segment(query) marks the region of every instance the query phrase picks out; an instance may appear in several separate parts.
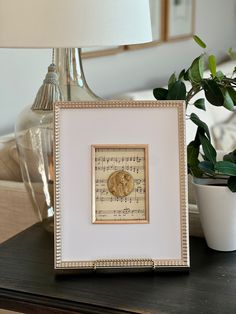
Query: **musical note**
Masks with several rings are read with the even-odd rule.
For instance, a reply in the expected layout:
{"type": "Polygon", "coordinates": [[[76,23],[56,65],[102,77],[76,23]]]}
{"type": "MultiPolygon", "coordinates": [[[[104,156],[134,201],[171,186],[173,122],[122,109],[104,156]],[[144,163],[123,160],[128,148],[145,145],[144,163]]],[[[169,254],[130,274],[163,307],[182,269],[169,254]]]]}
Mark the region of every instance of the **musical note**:
{"type": "Polygon", "coordinates": [[[147,216],[146,211],[146,173],[147,169],[145,167],[146,162],[145,157],[145,148],[115,148],[96,148],[95,151],[94,165],[95,173],[95,185],[94,189],[95,197],[96,219],[100,221],[121,221],[136,220],[138,221],[145,220],[147,216]],[[134,183],[133,191],[127,196],[123,197],[116,197],[109,192],[107,184],[109,176],[116,171],[126,171],[132,176],[134,183]]]}

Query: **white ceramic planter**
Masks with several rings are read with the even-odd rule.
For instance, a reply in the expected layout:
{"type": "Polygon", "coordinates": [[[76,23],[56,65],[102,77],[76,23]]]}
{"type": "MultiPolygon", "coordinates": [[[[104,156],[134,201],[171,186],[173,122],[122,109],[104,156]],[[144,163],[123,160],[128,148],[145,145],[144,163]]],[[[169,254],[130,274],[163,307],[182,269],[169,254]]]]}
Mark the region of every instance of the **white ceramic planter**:
{"type": "Polygon", "coordinates": [[[213,249],[221,251],[231,251],[236,250],[236,193],[233,193],[225,186],[208,185],[216,183],[216,180],[210,179],[194,179],[193,183],[196,196],[196,199],[200,214],[200,218],[203,230],[208,246],[213,249]]]}

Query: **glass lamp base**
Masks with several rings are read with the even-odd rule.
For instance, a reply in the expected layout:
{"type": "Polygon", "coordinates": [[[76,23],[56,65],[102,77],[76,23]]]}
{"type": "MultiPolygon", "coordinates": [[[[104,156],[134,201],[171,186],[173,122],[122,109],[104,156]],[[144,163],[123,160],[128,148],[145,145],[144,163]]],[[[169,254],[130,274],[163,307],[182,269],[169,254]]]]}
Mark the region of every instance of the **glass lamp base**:
{"type": "Polygon", "coordinates": [[[17,121],[16,126],[16,140],[19,153],[22,176],[27,190],[31,198],[33,206],[47,230],[53,231],[53,224],[52,224],[54,212],[53,207],[54,196],[53,195],[53,118],[53,114],[51,111],[47,112],[43,111],[33,111],[30,106],[22,112],[17,121]]]}
{"type": "Polygon", "coordinates": [[[19,116],[17,120],[15,129],[16,133],[16,139],[20,160],[22,176],[27,190],[31,198],[33,206],[36,211],[46,230],[53,231],[54,227],[54,180],[53,157],[53,102],[58,100],[75,101],[96,101],[101,99],[88,88],[83,72],[80,54],[80,49],[56,49],[56,63],[59,76],[59,82],[56,80],[52,85],[52,80],[53,76],[52,71],[54,71],[55,65],[51,65],[43,85],[38,92],[36,99],[32,107],[27,107],[19,116]],[[58,92],[57,88],[61,89],[58,92]]]}

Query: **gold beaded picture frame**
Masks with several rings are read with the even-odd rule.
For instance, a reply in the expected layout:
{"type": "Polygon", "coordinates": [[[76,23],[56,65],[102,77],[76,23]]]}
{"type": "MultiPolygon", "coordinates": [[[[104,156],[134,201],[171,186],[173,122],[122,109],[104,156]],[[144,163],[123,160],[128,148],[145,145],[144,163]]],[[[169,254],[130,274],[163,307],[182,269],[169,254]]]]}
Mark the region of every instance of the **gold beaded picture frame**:
{"type": "Polygon", "coordinates": [[[185,105],[183,101],[101,101],[97,102],[59,102],[55,104],[54,113],[55,212],[55,268],[57,272],[103,271],[178,270],[189,269],[188,217],[187,200],[187,184],[185,130],[185,105]]]}

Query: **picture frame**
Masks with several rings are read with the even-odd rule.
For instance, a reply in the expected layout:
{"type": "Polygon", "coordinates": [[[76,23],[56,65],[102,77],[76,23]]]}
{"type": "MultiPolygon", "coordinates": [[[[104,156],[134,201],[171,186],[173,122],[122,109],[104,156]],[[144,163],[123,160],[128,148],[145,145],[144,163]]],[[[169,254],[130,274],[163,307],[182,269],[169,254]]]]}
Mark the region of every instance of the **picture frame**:
{"type": "Polygon", "coordinates": [[[110,46],[106,47],[102,46],[98,46],[94,47],[82,48],[82,58],[85,59],[98,57],[102,57],[112,55],[123,52],[125,50],[124,46],[110,46]]]}
{"type": "Polygon", "coordinates": [[[150,4],[150,13],[151,17],[152,31],[153,41],[148,43],[140,44],[129,45],[125,46],[125,49],[128,50],[141,49],[155,46],[159,44],[163,41],[164,37],[164,26],[165,18],[164,14],[165,8],[165,0],[149,0],[150,4]]]}
{"type": "Polygon", "coordinates": [[[166,0],[166,22],[165,39],[166,41],[179,40],[186,39],[192,37],[194,33],[195,19],[195,0],[166,0]]]}
{"type": "MultiPolygon", "coordinates": [[[[100,101],[98,102],[57,102],[54,107],[54,137],[55,193],[55,260],[54,267],[57,272],[106,271],[133,271],[148,270],[152,271],[175,270],[185,270],[189,268],[187,185],[185,130],[185,105],[183,101],[100,101]],[[132,169],[140,157],[134,149],[140,149],[145,146],[148,150],[143,159],[148,168],[143,180],[148,184],[148,220],[144,223],[120,221],[105,223],[93,223],[94,215],[94,175],[96,153],[93,151],[97,148],[97,162],[100,157],[104,158],[103,162],[112,161],[113,168],[107,169],[105,184],[112,198],[113,190],[109,189],[109,178],[113,178],[119,164],[119,158],[126,158],[127,168],[117,170],[127,170],[132,177],[132,169]],[[122,150],[118,155],[114,148],[122,150]],[[119,155],[124,153],[124,149],[128,150],[125,155],[119,155]]],[[[114,192],[116,197],[125,199],[126,195],[117,185],[119,192],[114,192]]],[[[131,179],[127,176],[123,182],[125,184],[131,179]]],[[[116,210],[115,206],[111,205],[108,210],[116,210]]],[[[135,185],[137,178],[133,177],[135,185]]],[[[127,188],[129,193],[130,182],[127,188]]],[[[136,220],[141,219],[135,215],[136,220]]]]}

